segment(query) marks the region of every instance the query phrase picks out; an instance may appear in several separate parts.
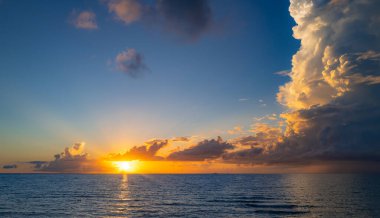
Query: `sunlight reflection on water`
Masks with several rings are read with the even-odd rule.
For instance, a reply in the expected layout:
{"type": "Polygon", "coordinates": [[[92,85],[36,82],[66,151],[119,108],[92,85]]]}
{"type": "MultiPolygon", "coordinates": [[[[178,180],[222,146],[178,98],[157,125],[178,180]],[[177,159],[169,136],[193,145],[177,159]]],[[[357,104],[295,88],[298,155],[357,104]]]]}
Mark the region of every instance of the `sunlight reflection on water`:
{"type": "Polygon", "coordinates": [[[215,217],[274,217],[278,216],[301,217],[343,217],[347,216],[364,217],[377,217],[380,213],[377,203],[380,199],[380,175],[323,175],[319,174],[313,175],[178,175],[79,175],[72,174],[62,175],[27,174],[23,175],[0,174],[0,217],[14,217],[33,216],[37,217],[84,216],[108,217],[106,216],[151,217],[185,216],[198,217],[210,216],[215,217]]]}

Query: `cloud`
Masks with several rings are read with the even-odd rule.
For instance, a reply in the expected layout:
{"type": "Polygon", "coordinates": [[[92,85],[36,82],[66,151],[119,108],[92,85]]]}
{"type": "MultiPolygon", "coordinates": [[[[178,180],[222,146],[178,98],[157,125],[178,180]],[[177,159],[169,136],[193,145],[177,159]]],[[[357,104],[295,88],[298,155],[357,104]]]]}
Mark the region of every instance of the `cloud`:
{"type": "Polygon", "coordinates": [[[158,27],[166,31],[174,34],[187,41],[194,41],[207,32],[212,28],[214,23],[211,8],[207,0],[183,0],[179,1],[175,0],[157,0],[155,5],[140,1],[134,0],[109,0],[104,2],[106,2],[109,12],[113,14],[116,19],[122,21],[124,24],[129,25],[135,22],[142,21],[147,27],[158,27]]]}
{"type": "Polygon", "coordinates": [[[227,131],[227,133],[232,135],[237,134],[239,134],[243,132],[243,127],[241,126],[236,126],[232,129],[227,131]]]}
{"type": "Polygon", "coordinates": [[[3,165],[3,167],[1,168],[6,169],[16,169],[17,167],[17,165],[16,164],[12,164],[10,165],[3,165]]]}
{"type": "Polygon", "coordinates": [[[43,167],[45,163],[46,164],[49,162],[45,161],[30,161],[26,163],[33,164],[35,169],[39,169],[43,167]]]}
{"type": "Polygon", "coordinates": [[[84,145],[86,145],[82,142],[73,144],[71,147],[66,147],[62,153],[54,155],[55,160],[47,162],[43,161],[33,161],[28,163],[35,164],[35,168],[40,171],[59,172],[80,172],[85,171],[85,165],[89,160],[87,159],[88,153],[83,153],[84,145]]]}
{"type": "Polygon", "coordinates": [[[144,72],[148,70],[148,69],[144,62],[143,57],[143,56],[134,49],[130,48],[123,51],[117,55],[115,61],[117,70],[118,70],[125,73],[131,77],[134,78],[141,76],[144,72]]]}
{"type": "Polygon", "coordinates": [[[164,28],[188,40],[196,40],[203,34],[209,30],[212,24],[212,11],[207,0],[183,0],[179,1],[175,0],[157,0],[157,9],[158,13],[163,21],[164,28]]]}
{"type": "Polygon", "coordinates": [[[233,144],[238,149],[234,151],[227,153],[223,154],[223,160],[227,162],[240,163],[253,163],[258,155],[264,155],[273,151],[277,149],[278,144],[283,141],[283,133],[281,128],[276,126],[272,126],[268,124],[262,123],[255,123],[252,127],[251,131],[255,134],[236,138],[231,140],[231,144],[233,144]]]}
{"type": "Polygon", "coordinates": [[[71,22],[76,28],[81,29],[85,29],[89,30],[98,29],[98,26],[96,22],[96,16],[94,12],[90,11],[84,11],[80,12],[80,13],[75,10],[74,9],[70,16],[71,18],[71,22]]]}
{"type": "Polygon", "coordinates": [[[116,19],[120,20],[126,24],[129,24],[139,20],[141,17],[143,12],[142,11],[142,7],[139,1],[135,0],[108,0],[107,3],[108,9],[110,13],[114,13],[116,19]]]}
{"type": "Polygon", "coordinates": [[[234,148],[234,146],[222,140],[220,136],[216,139],[206,140],[200,142],[196,145],[190,148],[184,150],[171,153],[167,158],[167,160],[178,161],[202,161],[207,160],[216,159],[222,156],[226,151],[234,148]]]}
{"type": "Polygon", "coordinates": [[[284,70],[280,71],[273,73],[276,75],[285,76],[289,76],[290,72],[289,70],[284,70]]]}
{"type": "Polygon", "coordinates": [[[269,114],[262,117],[254,117],[253,119],[256,121],[261,121],[259,122],[267,120],[268,121],[274,121],[278,119],[277,114],[273,113],[274,114],[269,114]]]}
{"type": "Polygon", "coordinates": [[[164,160],[164,158],[156,155],[159,150],[169,144],[169,140],[164,140],[156,139],[144,143],[144,145],[134,147],[122,154],[116,154],[110,155],[109,159],[112,160],[140,160],[153,161],[164,160]]]}
{"type": "Polygon", "coordinates": [[[285,131],[281,132],[275,131],[271,133],[268,129],[262,129],[252,136],[244,138],[234,143],[252,147],[239,150],[224,155],[223,159],[228,162],[239,163],[267,164],[284,163],[305,163],[323,161],[332,161],[346,163],[350,161],[371,162],[380,163],[380,94],[380,60],[380,28],[373,28],[380,25],[380,2],[374,0],[352,1],[341,1],[291,0],[290,12],[297,24],[293,29],[295,38],[301,40],[301,48],[293,57],[290,75],[291,81],[281,87],[277,96],[278,101],[286,107],[288,112],[281,115],[287,125],[285,131]],[[258,140],[258,134],[262,134],[270,142],[258,140]],[[277,142],[272,141],[278,137],[277,142]]]}
{"type": "Polygon", "coordinates": [[[176,142],[174,141],[184,142],[188,142],[190,140],[189,137],[175,137],[170,140],[173,141],[176,142]]]}

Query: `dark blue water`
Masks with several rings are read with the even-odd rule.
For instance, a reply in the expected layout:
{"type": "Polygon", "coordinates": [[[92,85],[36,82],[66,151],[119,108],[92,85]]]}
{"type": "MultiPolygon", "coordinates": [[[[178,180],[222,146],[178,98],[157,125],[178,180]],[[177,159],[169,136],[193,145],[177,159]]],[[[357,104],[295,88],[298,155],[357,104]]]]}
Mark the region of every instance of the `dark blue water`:
{"type": "Polygon", "coordinates": [[[40,174],[0,174],[0,217],[55,217],[72,216],[115,217],[123,216],[132,217],[298,217],[380,217],[380,175],[337,175],[331,174],[323,175],[319,174],[309,175],[82,175],[52,174],[48,175],[40,174]]]}

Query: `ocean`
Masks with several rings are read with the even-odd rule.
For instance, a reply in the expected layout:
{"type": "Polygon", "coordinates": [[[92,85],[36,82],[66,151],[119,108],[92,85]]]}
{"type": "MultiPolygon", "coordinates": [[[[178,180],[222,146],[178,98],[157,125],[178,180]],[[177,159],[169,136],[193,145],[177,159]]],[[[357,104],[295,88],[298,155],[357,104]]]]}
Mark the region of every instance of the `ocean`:
{"type": "Polygon", "coordinates": [[[380,175],[354,174],[308,174],[242,175],[238,174],[176,175],[108,175],[58,174],[0,174],[0,217],[380,217],[380,175]]]}

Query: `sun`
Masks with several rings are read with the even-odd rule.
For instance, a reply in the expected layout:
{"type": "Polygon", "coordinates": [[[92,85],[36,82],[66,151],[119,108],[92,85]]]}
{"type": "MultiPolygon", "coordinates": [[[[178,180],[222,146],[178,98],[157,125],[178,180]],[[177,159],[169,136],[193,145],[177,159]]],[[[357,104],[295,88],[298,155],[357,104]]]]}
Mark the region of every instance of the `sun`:
{"type": "Polygon", "coordinates": [[[118,171],[125,173],[130,172],[134,172],[136,168],[136,161],[114,161],[112,162],[114,166],[118,169],[118,171]]]}

